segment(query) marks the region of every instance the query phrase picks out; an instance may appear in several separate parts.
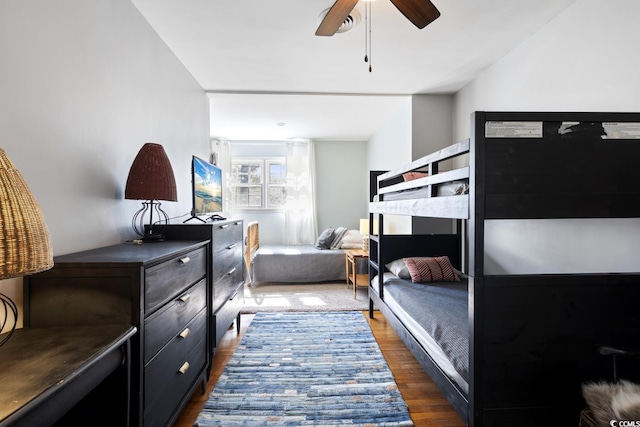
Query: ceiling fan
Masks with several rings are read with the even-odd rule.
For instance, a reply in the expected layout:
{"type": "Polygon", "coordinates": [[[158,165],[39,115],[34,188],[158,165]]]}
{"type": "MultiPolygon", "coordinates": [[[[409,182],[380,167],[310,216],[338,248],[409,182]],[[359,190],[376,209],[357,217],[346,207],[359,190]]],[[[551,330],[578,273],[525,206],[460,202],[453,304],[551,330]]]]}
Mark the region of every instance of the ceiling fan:
{"type": "MultiPolygon", "coordinates": [[[[430,0],[390,0],[403,15],[417,27],[421,29],[439,17],[440,13],[430,0]]],[[[327,13],[317,29],[315,35],[318,36],[333,36],[347,18],[359,0],[337,0],[327,13]]]]}

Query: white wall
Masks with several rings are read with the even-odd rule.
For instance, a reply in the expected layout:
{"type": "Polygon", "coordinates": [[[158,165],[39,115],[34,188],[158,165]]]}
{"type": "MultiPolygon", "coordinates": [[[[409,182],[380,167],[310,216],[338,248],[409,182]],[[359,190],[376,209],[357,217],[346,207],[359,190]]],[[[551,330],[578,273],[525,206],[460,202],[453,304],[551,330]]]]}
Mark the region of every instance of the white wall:
{"type": "MultiPolygon", "coordinates": [[[[453,95],[412,95],[412,160],[418,159],[457,142],[453,140],[453,95]]],[[[447,219],[413,217],[412,222],[413,233],[450,233],[454,231],[455,221],[447,219]]],[[[450,162],[441,162],[441,170],[451,169],[450,162]]]]}
{"type": "Polygon", "coordinates": [[[380,128],[368,143],[367,163],[370,170],[388,170],[411,161],[412,141],[412,104],[411,97],[408,96],[386,122],[380,124],[380,128]]]}
{"type": "Polygon", "coordinates": [[[578,0],[555,19],[488,69],[455,95],[455,140],[461,140],[469,137],[469,114],[476,110],[499,111],[640,111],[640,79],[637,72],[640,67],[640,57],[637,52],[640,41],[640,27],[637,22],[640,11],[640,3],[636,0],[611,0],[604,3],[598,0],[578,0]]]}
{"type": "Polygon", "coordinates": [[[412,95],[412,160],[425,156],[456,142],[453,138],[452,130],[453,126],[453,97],[450,95],[412,95]]]}
{"type": "Polygon", "coordinates": [[[352,229],[359,229],[359,218],[368,218],[368,196],[367,143],[363,141],[320,141],[315,143],[316,173],[316,205],[318,229],[319,233],[326,228],[342,226],[352,229]]]}
{"type": "MultiPolygon", "coordinates": [[[[367,163],[369,170],[381,170],[386,171],[400,166],[411,161],[412,143],[412,98],[408,96],[386,122],[381,124],[380,128],[368,143],[367,163]]],[[[405,234],[411,232],[411,221],[409,217],[385,215],[385,233],[405,234]]]]}
{"type": "MultiPolygon", "coordinates": [[[[414,95],[408,98],[379,130],[369,142],[369,157],[368,161],[370,170],[391,170],[445,147],[453,143],[452,128],[452,113],[453,99],[451,95],[414,95]]],[[[424,218],[420,219],[403,216],[385,215],[385,233],[401,234],[414,232],[437,233],[450,232],[453,226],[453,222],[449,220],[433,219],[424,218]]]]}
{"type": "MultiPolygon", "coordinates": [[[[208,100],[203,90],[152,29],[129,0],[0,1],[0,143],[26,180],[40,205],[52,237],[55,255],[117,243],[134,237],[129,224],[140,202],[123,199],[124,187],[132,160],[145,142],[155,142],[163,145],[173,166],[178,188],[178,203],[166,202],[162,204],[173,217],[190,211],[190,158],[193,153],[207,159],[209,151],[208,100]]],[[[15,280],[0,285],[21,303],[21,281],[15,280]]]]}
{"type": "Polygon", "coordinates": [[[634,218],[612,220],[594,219],[522,220],[493,220],[485,221],[485,257],[485,270],[491,274],[530,273],[571,273],[636,272],[640,271],[640,266],[637,248],[640,248],[640,222],[634,218]]]}
{"type": "MultiPolygon", "coordinates": [[[[454,136],[458,141],[469,137],[469,115],[475,110],[498,111],[640,111],[640,57],[637,52],[640,41],[640,26],[636,25],[640,12],[640,3],[636,0],[611,0],[604,3],[598,0],[578,0],[542,29],[484,72],[455,96],[454,109],[454,136]]],[[[559,236],[564,232],[566,225],[560,221],[530,221],[518,223],[491,224],[486,236],[488,252],[505,246],[511,249],[497,254],[487,253],[488,263],[484,265],[488,272],[551,273],[580,268],[605,272],[640,271],[636,257],[626,256],[621,264],[620,260],[613,262],[611,254],[620,254],[620,246],[626,254],[640,253],[640,240],[634,237],[640,228],[640,219],[628,220],[598,220],[587,223],[579,222],[574,230],[589,227],[585,232],[576,232],[572,239],[556,239],[555,244],[562,245],[551,250],[543,245],[519,244],[523,242],[540,242],[540,233],[559,236]],[[603,259],[612,261],[603,264],[603,259]]]]}

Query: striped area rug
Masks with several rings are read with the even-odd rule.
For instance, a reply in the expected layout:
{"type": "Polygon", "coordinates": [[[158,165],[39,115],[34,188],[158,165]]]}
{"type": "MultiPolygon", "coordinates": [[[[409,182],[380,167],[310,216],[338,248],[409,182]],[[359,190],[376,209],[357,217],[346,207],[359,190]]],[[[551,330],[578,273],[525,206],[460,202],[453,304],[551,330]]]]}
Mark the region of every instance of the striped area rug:
{"type": "Polygon", "coordinates": [[[196,421],[195,426],[339,426],[344,425],[370,427],[377,426],[413,426],[407,408],[362,312],[261,312],[256,314],[240,344],[226,366],[196,421]]]}

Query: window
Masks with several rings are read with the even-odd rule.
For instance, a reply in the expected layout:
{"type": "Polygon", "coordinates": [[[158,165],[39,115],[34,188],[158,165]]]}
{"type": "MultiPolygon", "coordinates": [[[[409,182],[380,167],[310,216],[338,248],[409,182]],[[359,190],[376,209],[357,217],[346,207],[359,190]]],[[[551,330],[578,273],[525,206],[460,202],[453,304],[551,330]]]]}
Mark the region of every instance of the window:
{"type": "Polygon", "coordinates": [[[236,209],[273,209],[284,208],[286,201],[286,163],[284,158],[254,158],[232,157],[231,190],[234,205],[236,209]]]}

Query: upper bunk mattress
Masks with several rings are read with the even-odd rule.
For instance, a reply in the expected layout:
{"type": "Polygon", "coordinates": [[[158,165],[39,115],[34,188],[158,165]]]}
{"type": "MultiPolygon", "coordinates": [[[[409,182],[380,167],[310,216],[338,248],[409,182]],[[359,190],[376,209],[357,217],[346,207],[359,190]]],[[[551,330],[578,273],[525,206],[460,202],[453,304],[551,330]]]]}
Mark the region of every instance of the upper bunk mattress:
{"type": "MultiPolygon", "coordinates": [[[[412,199],[426,198],[430,197],[431,189],[427,186],[393,192],[385,193],[384,198],[385,201],[403,200],[412,199]]],[[[468,185],[468,181],[458,181],[443,183],[437,185],[436,195],[439,197],[468,194],[469,189],[468,185]]]]}
{"type": "Polygon", "coordinates": [[[342,281],[346,279],[345,260],[345,254],[343,250],[321,250],[312,245],[270,245],[260,247],[253,260],[251,269],[252,277],[252,282],[264,282],[307,283],[329,281],[342,281]]]}

